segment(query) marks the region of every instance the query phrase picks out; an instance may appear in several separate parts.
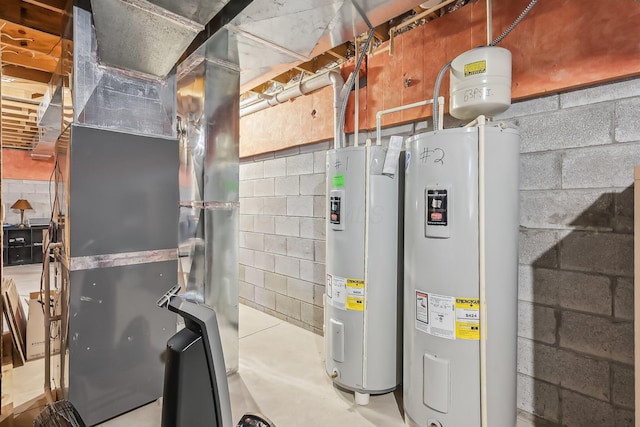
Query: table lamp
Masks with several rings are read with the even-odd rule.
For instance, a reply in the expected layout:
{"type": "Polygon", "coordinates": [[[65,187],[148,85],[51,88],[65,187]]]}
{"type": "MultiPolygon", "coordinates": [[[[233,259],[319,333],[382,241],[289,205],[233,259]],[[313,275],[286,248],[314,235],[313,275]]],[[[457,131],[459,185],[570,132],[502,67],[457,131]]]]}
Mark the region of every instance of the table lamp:
{"type": "Polygon", "coordinates": [[[21,218],[20,223],[18,226],[19,228],[23,228],[25,227],[24,220],[24,210],[29,210],[33,209],[29,202],[25,199],[18,199],[11,207],[11,209],[19,209],[21,213],[21,218]]]}

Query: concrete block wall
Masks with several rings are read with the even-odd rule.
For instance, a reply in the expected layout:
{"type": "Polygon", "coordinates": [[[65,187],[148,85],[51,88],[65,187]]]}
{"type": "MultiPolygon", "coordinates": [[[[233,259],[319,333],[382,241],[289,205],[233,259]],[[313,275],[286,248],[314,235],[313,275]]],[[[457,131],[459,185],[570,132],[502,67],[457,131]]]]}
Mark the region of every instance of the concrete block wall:
{"type": "Polygon", "coordinates": [[[52,192],[50,197],[49,181],[31,180],[3,179],[2,192],[2,203],[4,206],[5,217],[4,222],[10,224],[18,224],[20,221],[20,211],[9,208],[20,198],[28,200],[34,210],[25,210],[24,217],[26,223],[29,218],[50,218],[51,214],[51,202],[53,199],[53,185],[51,188],[52,192]]]}
{"type": "MultiPolygon", "coordinates": [[[[518,409],[537,426],[632,426],[634,421],[633,310],[633,167],[640,163],[640,78],[516,103],[499,118],[516,122],[521,128],[521,213],[518,320],[518,409]]],[[[242,302],[322,334],[324,278],[325,153],[330,143],[320,143],[242,160],[240,168],[241,190],[240,296],[242,302]]],[[[384,135],[399,134],[404,135],[429,130],[424,121],[384,130],[384,135]]],[[[460,124],[448,117],[444,126],[451,127],[460,124]]],[[[371,134],[360,133],[361,142],[371,134]]]]}
{"type": "Polygon", "coordinates": [[[522,131],[520,193],[521,209],[518,342],[518,407],[539,425],[560,426],[632,426],[634,417],[633,252],[633,168],[640,163],[640,78],[545,97],[515,104],[499,118],[516,121],[522,131]]]}
{"type": "MultiPolygon", "coordinates": [[[[333,142],[326,141],[263,155],[241,159],[240,168],[240,247],[239,251],[240,285],[240,302],[322,335],[323,319],[323,297],[326,279],[325,269],[326,153],[332,146],[333,142]]],[[[385,129],[382,133],[387,142],[390,135],[409,135],[427,126],[423,122],[385,129]]],[[[375,138],[375,132],[363,132],[358,136],[361,144],[368,138],[375,138]]],[[[353,145],[353,135],[349,135],[347,145],[353,145]]]]}

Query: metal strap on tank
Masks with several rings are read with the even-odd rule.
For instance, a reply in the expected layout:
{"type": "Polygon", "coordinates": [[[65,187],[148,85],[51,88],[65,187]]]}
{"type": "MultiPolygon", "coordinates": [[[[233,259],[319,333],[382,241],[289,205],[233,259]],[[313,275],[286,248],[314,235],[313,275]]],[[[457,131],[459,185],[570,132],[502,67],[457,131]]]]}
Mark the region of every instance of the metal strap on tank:
{"type": "Polygon", "coordinates": [[[177,260],[178,251],[177,248],[168,249],[145,251],[98,255],[79,257],[72,257],[70,264],[70,271],[88,270],[100,268],[116,267],[177,260]]]}

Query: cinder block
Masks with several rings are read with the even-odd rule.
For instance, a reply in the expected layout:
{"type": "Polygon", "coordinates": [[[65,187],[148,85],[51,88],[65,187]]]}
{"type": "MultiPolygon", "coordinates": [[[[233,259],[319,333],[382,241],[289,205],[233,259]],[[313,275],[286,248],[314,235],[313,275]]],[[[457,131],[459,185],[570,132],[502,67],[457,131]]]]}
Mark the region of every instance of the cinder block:
{"type": "Polygon", "coordinates": [[[300,220],[300,237],[316,239],[320,239],[324,240],[326,231],[326,221],[321,218],[311,218],[301,217],[300,220]]]}
{"type": "Polygon", "coordinates": [[[276,234],[286,236],[291,236],[298,237],[300,229],[300,218],[291,216],[278,216],[275,220],[275,229],[276,234]]]}
{"type": "Polygon", "coordinates": [[[309,303],[313,303],[314,289],[314,284],[309,282],[289,277],[287,280],[287,295],[296,299],[309,303]]]}
{"type": "MultiPolygon", "coordinates": [[[[394,135],[403,136],[409,136],[413,134],[414,130],[413,124],[411,122],[410,124],[400,125],[390,127],[381,129],[381,138],[386,139],[387,144],[390,137],[394,135]]],[[[367,135],[363,132],[359,133],[367,138],[367,135]]],[[[372,138],[375,139],[375,133],[372,138]]]]}
{"type": "Polygon", "coordinates": [[[633,186],[630,186],[621,191],[613,193],[614,201],[614,214],[612,220],[612,225],[615,232],[632,234],[634,230],[634,195],[633,186]]]}
{"type": "Polygon", "coordinates": [[[313,199],[313,216],[317,218],[326,218],[326,197],[324,196],[314,196],[313,199]]]}
{"type": "Polygon", "coordinates": [[[299,278],[300,272],[299,259],[293,258],[292,257],[276,255],[275,258],[275,272],[289,277],[299,278]]]}
{"type": "Polygon", "coordinates": [[[564,269],[584,271],[623,276],[628,277],[633,277],[633,235],[628,234],[604,233],[581,231],[574,231],[564,238],[560,246],[560,253],[561,267],[564,269]]]}
{"type": "Polygon", "coordinates": [[[610,401],[610,375],[609,362],[590,358],[565,350],[520,338],[518,342],[518,372],[522,373],[553,384],[585,394],[604,401],[610,401]]]}
{"type": "Polygon", "coordinates": [[[314,241],[314,259],[316,262],[325,263],[326,261],[326,242],[324,241],[316,241],[318,240],[314,241]]]}
{"type": "Polygon", "coordinates": [[[264,238],[264,250],[267,252],[277,254],[286,255],[286,237],[266,234],[264,238]]]}
{"type": "Polygon", "coordinates": [[[300,194],[300,186],[299,182],[301,177],[297,175],[292,176],[284,177],[277,177],[275,180],[275,195],[281,196],[282,195],[292,195],[296,196],[300,194]]]}
{"type": "Polygon", "coordinates": [[[615,113],[615,140],[618,142],[640,142],[640,123],[638,120],[638,111],[640,111],[640,98],[634,98],[620,101],[616,104],[615,113]]]}
{"type": "Polygon", "coordinates": [[[301,216],[312,217],[314,213],[313,208],[313,203],[314,199],[313,196],[287,196],[286,199],[286,215],[293,216],[301,216]]]}
{"type": "Polygon", "coordinates": [[[276,158],[278,159],[264,160],[264,178],[272,178],[280,176],[285,176],[287,173],[287,161],[283,158],[276,158]]]}
{"type": "Polygon", "coordinates": [[[326,166],[326,151],[317,151],[319,152],[314,152],[314,173],[321,173],[326,174],[327,167],[326,166]]]}
{"type": "Polygon", "coordinates": [[[558,249],[560,238],[560,232],[547,230],[525,229],[521,228],[519,235],[519,263],[539,267],[558,268],[558,249]]]}
{"type": "Polygon", "coordinates": [[[260,287],[264,287],[264,271],[253,267],[245,266],[245,281],[256,286],[260,287]]]}
{"type": "Polygon", "coordinates": [[[287,201],[286,197],[268,197],[259,200],[263,200],[264,207],[263,208],[263,213],[267,215],[287,215],[287,201]]]}
{"type": "Polygon", "coordinates": [[[531,100],[516,102],[511,105],[507,111],[496,116],[495,121],[504,120],[537,114],[553,112],[559,109],[558,95],[553,95],[536,98],[531,100]]]}
{"type": "Polygon", "coordinates": [[[534,379],[526,375],[518,374],[517,379],[517,407],[522,410],[544,418],[548,420],[559,421],[560,405],[559,391],[557,387],[534,379]]]}
{"type": "Polygon", "coordinates": [[[264,162],[247,162],[245,163],[241,163],[239,167],[239,177],[241,181],[253,179],[257,179],[264,178],[264,162]]]}
{"type": "Polygon", "coordinates": [[[325,174],[313,174],[311,175],[304,175],[300,176],[300,195],[325,195],[325,174]]]}
{"type": "Polygon", "coordinates": [[[612,365],[613,375],[613,380],[612,391],[613,395],[612,400],[614,404],[630,409],[634,408],[635,401],[634,384],[634,370],[633,366],[614,364],[612,365]]]}
{"type": "Polygon", "coordinates": [[[238,255],[238,259],[239,263],[245,265],[250,266],[254,266],[254,252],[253,250],[240,247],[239,250],[238,255]]]}
{"type": "MultiPolygon", "coordinates": [[[[13,193],[20,194],[20,197],[28,199],[28,196],[36,193],[36,187],[34,183],[36,181],[22,180],[3,180],[3,193],[13,193]]],[[[9,198],[8,203],[13,204],[18,198],[15,200],[9,198]]]]}
{"type": "Polygon", "coordinates": [[[634,320],[634,287],[633,280],[629,278],[618,278],[615,288],[614,297],[614,316],[621,319],[630,320],[634,320]]]}
{"type": "Polygon", "coordinates": [[[551,344],[556,343],[556,318],[554,309],[547,307],[538,306],[525,302],[520,301],[518,304],[518,336],[551,344]]]}
{"type": "Polygon", "coordinates": [[[521,129],[521,152],[525,153],[608,144],[612,143],[611,130],[613,119],[613,105],[605,104],[601,104],[594,106],[582,107],[566,110],[560,110],[554,113],[519,118],[518,123],[521,129]]]}
{"type": "Polygon", "coordinates": [[[558,270],[545,269],[541,268],[534,268],[528,265],[519,265],[519,280],[518,299],[524,301],[546,305],[556,305],[558,301],[558,292],[559,288],[558,279],[558,270]]]}
{"type": "Polygon", "coordinates": [[[562,152],[558,151],[550,151],[552,152],[530,153],[521,154],[520,159],[520,190],[549,189],[559,189],[562,185],[562,152]]]}
{"type": "Polygon", "coordinates": [[[282,150],[275,152],[276,158],[287,157],[295,156],[299,155],[300,151],[299,145],[294,147],[292,147],[282,150]]]}
{"type": "Polygon", "coordinates": [[[603,84],[598,86],[569,92],[560,95],[560,104],[562,108],[566,108],[616,100],[631,97],[640,96],[640,82],[638,78],[625,81],[607,84],[603,84]]]}
{"type": "Polygon", "coordinates": [[[245,198],[240,200],[240,215],[258,215],[263,213],[264,209],[264,199],[260,198],[245,198]]]}
{"type": "Polygon", "coordinates": [[[318,306],[319,307],[324,307],[324,300],[325,286],[323,285],[314,285],[314,294],[313,301],[314,305],[318,306]]]}
{"type": "Polygon", "coordinates": [[[273,254],[260,251],[256,251],[254,255],[255,260],[254,266],[259,269],[270,272],[273,272],[275,269],[275,255],[273,254]]]}
{"type": "Polygon", "coordinates": [[[259,233],[263,233],[274,234],[275,232],[275,217],[271,215],[256,215],[254,221],[254,231],[259,233]]]}
{"type": "Polygon", "coordinates": [[[238,277],[239,281],[244,281],[245,279],[245,265],[239,264],[238,267],[238,277]]]}
{"type": "Polygon", "coordinates": [[[322,329],[324,318],[324,313],[322,308],[312,305],[313,304],[301,303],[301,320],[317,329],[322,329]]]}
{"type": "Polygon", "coordinates": [[[633,171],[640,154],[640,143],[618,143],[612,145],[565,151],[562,162],[562,178],[563,188],[628,188],[633,182],[633,171]]]}
{"type": "Polygon", "coordinates": [[[291,257],[299,258],[309,260],[314,260],[314,241],[310,239],[297,238],[293,237],[287,237],[287,255],[291,257]]]}
{"type": "Polygon", "coordinates": [[[287,290],[287,280],[286,276],[274,273],[269,272],[265,272],[265,288],[281,294],[286,294],[287,290]]]}
{"type": "Polygon", "coordinates": [[[302,145],[299,148],[300,154],[313,153],[321,151],[322,152],[326,152],[331,146],[333,141],[327,141],[323,141],[315,143],[302,145]]]}
{"type": "Polygon", "coordinates": [[[561,347],[594,356],[629,364],[633,364],[633,323],[605,317],[599,317],[566,311],[562,313],[562,320],[559,327],[559,343],[561,347]]]}
{"type": "Polygon", "coordinates": [[[529,228],[547,228],[572,227],[593,229],[598,228],[611,230],[613,226],[612,222],[613,216],[614,198],[612,194],[599,189],[594,190],[586,189],[584,190],[558,190],[520,191],[520,225],[529,228]]]}
{"type": "Polygon", "coordinates": [[[239,297],[246,300],[251,301],[255,300],[254,299],[254,292],[255,286],[243,281],[239,281],[239,297]]]}
{"type": "Polygon", "coordinates": [[[635,425],[634,412],[630,410],[615,408],[615,427],[634,427],[635,425]]]}
{"type": "Polygon", "coordinates": [[[240,246],[249,249],[260,251],[264,251],[264,235],[260,233],[242,232],[240,234],[240,246]]]}
{"type": "Polygon", "coordinates": [[[304,260],[300,260],[300,278],[304,280],[318,284],[325,284],[326,277],[325,268],[325,264],[321,263],[317,263],[310,261],[304,260]]]}
{"type": "Polygon", "coordinates": [[[244,231],[253,232],[254,230],[254,220],[255,216],[253,215],[240,215],[239,218],[239,229],[240,231],[244,231]]]}
{"type": "Polygon", "coordinates": [[[559,283],[558,300],[559,307],[597,314],[610,315],[612,314],[611,280],[606,276],[585,274],[562,271],[557,271],[557,279],[559,283]]]}
{"type": "Polygon", "coordinates": [[[561,394],[562,404],[562,426],[613,426],[614,412],[613,408],[610,403],[583,396],[568,390],[562,390],[561,394]]]}
{"type": "Polygon", "coordinates": [[[253,197],[254,195],[254,186],[255,180],[243,180],[239,181],[239,197],[242,198],[253,197]]]}
{"type": "Polygon", "coordinates": [[[255,288],[255,302],[260,305],[270,309],[275,310],[276,308],[276,293],[267,289],[259,288],[255,288]]]}
{"type": "Polygon", "coordinates": [[[268,160],[264,161],[264,178],[273,177],[280,177],[286,175],[286,162],[285,158],[275,158],[277,159],[268,160]]]}
{"type": "Polygon", "coordinates": [[[286,172],[287,176],[295,175],[312,174],[314,170],[314,166],[313,153],[307,153],[286,158],[286,172]]]}
{"type": "Polygon", "coordinates": [[[263,179],[259,179],[254,181],[254,196],[259,197],[274,196],[274,178],[265,178],[263,179]]]}
{"type": "Polygon", "coordinates": [[[276,294],[276,306],[275,310],[285,315],[290,318],[300,320],[301,314],[301,301],[281,294],[276,294]]]}

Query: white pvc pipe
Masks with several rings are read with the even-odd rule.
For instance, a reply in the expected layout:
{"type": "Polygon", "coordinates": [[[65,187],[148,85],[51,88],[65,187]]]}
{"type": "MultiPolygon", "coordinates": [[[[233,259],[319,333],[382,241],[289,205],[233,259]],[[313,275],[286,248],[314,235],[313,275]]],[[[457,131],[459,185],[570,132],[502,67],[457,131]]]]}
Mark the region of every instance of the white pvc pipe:
{"type": "MultiPolygon", "coordinates": [[[[378,111],[376,115],[376,144],[381,146],[381,119],[383,115],[389,114],[401,111],[419,107],[433,104],[435,99],[428,99],[430,100],[425,100],[414,103],[396,107],[385,110],[378,111]]],[[[443,107],[444,105],[444,97],[438,97],[438,104],[443,107]]],[[[442,120],[440,120],[439,130],[443,129],[442,128],[442,120]]],[[[443,114],[442,112],[443,108],[440,108],[440,113],[441,117],[443,114]]]]}
{"type": "Polygon", "coordinates": [[[329,86],[335,81],[342,78],[339,71],[331,70],[331,71],[301,82],[282,91],[270,97],[261,100],[250,105],[245,108],[241,108],[240,113],[240,117],[242,117],[285,102],[300,96],[305,95],[319,89],[329,86]]]}
{"type": "MultiPolygon", "coordinates": [[[[369,277],[368,273],[369,261],[369,252],[368,248],[369,238],[370,202],[371,158],[371,142],[368,138],[365,148],[365,222],[364,245],[364,286],[365,292],[363,316],[363,341],[362,388],[366,390],[367,384],[368,360],[367,355],[368,353],[367,348],[368,342],[367,338],[368,332],[368,299],[366,295],[369,277]]],[[[363,405],[368,404],[368,393],[366,403],[358,403],[358,397],[359,393],[356,392],[356,403],[363,405]]]]}
{"type": "MultiPolygon", "coordinates": [[[[355,77],[355,86],[354,99],[355,103],[354,120],[354,145],[356,148],[359,144],[359,82],[359,69],[354,69],[355,77]]],[[[358,46],[359,44],[356,36],[355,45],[355,57],[357,58],[359,57],[358,46]]]]}
{"type": "Polygon", "coordinates": [[[487,400],[487,333],[488,329],[487,318],[486,283],[486,232],[485,228],[486,216],[485,196],[486,192],[485,181],[485,129],[486,117],[482,115],[477,118],[478,131],[479,135],[478,140],[478,202],[479,242],[479,288],[480,310],[480,366],[481,406],[481,427],[488,427],[487,400]]]}

